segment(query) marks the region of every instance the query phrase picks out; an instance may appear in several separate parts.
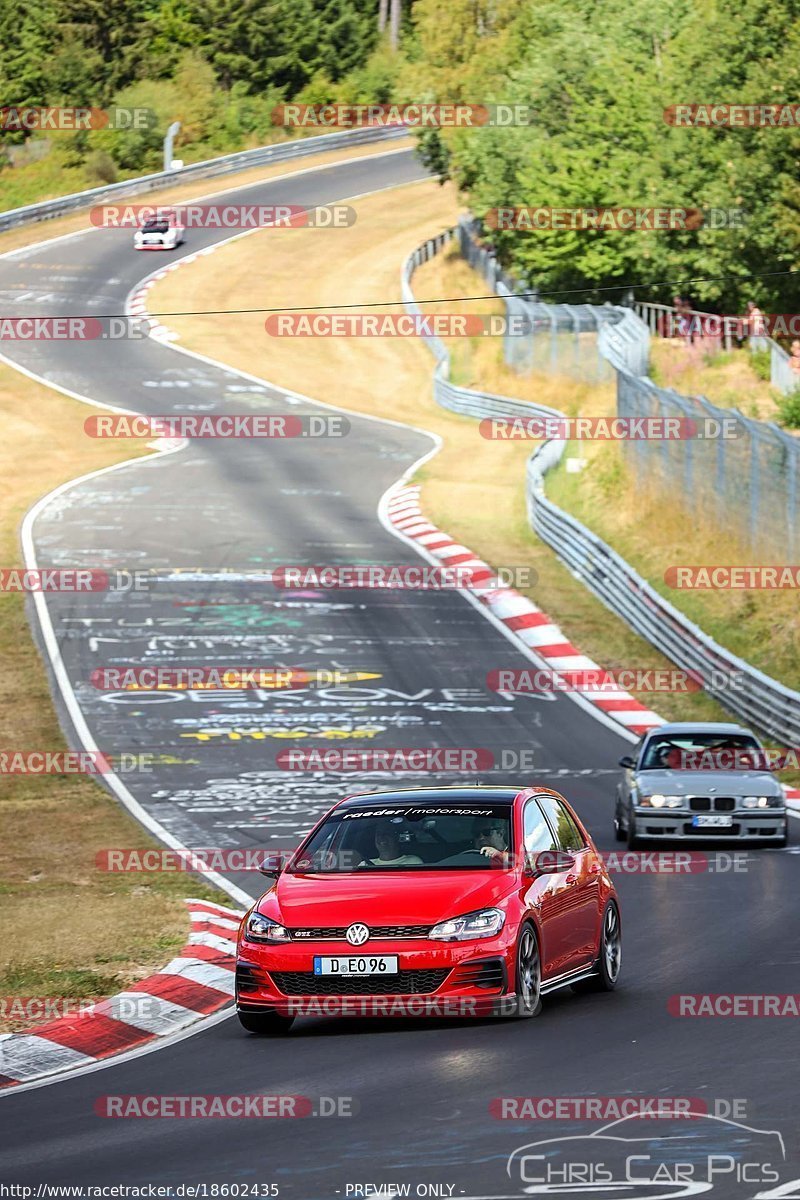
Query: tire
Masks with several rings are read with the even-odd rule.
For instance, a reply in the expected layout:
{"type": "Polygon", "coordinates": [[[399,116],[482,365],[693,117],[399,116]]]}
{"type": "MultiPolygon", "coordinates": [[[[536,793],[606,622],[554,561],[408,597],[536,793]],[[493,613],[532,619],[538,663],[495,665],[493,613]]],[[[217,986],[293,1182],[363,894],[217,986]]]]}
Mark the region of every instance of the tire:
{"type": "Polygon", "coordinates": [[[289,1032],[295,1018],[270,1011],[245,1011],[237,1008],[237,1016],[242,1027],[250,1033],[263,1036],[280,1036],[289,1032]]]}
{"type": "Polygon", "coordinates": [[[630,850],[640,849],[643,843],[641,838],[636,834],[635,817],[631,808],[628,817],[628,826],[625,839],[630,850]]]}
{"type": "Polygon", "coordinates": [[[580,992],[597,992],[612,991],[616,988],[621,964],[621,932],[618,906],[612,899],[606,906],[603,915],[599,951],[596,967],[597,974],[572,986],[574,990],[580,992]]]}
{"type": "Polygon", "coordinates": [[[626,831],[623,828],[620,819],[620,810],[618,804],[615,805],[614,824],[614,834],[616,842],[625,842],[627,837],[626,831]]]}
{"type": "Polygon", "coordinates": [[[515,1000],[513,1013],[509,1014],[514,1020],[529,1019],[539,1015],[542,1009],[541,992],[541,961],[535,928],[529,923],[525,923],[521,928],[517,944],[515,967],[515,1000]]]}

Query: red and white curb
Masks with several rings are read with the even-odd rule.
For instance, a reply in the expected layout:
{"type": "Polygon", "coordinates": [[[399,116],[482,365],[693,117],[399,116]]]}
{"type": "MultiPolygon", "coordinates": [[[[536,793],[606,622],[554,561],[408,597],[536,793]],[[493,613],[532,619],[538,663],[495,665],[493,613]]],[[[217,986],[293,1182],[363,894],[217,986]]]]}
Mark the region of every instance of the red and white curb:
{"type": "Polygon", "coordinates": [[[175,341],[177,334],[149,315],[147,307],[148,293],[157,282],[176,269],[214,251],[217,247],[216,244],[171,262],[147,277],[137,289],[130,295],[126,307],[127,315],[149,322],[149,335],[152,339],[163,342],[175,341]]]}
{"type": "Polygon", "coordinates": [[[231,1003],[234,991],[235,945],[242,911],[200,900],[186,900],[193,929],[180,955],[155,974],[132,985],[129,989],[94,1005],[87,1012],[61,1017],[35,1028],[35,1032],[0,1034],[0,1089],[54,1074],[73,1070],[177,1032],[231,1003]]]}
{"type": "MultiPolygon", "coordinates": [[[[160,280],[179,267],[215,250],[217,245],[212,245],[168,264],[147,277],[129,296],[126,305],[126,315],[148,323],[148,336],[156,341],[169,343],[177,340],[178,334],[150,315],[147,308],[147,300],[150,289],[160,280]]],[[[160,437],[149,443],[152,448],[163,451],[183,448],[189,444],[187,439],[179,438],[160,437]]]]}

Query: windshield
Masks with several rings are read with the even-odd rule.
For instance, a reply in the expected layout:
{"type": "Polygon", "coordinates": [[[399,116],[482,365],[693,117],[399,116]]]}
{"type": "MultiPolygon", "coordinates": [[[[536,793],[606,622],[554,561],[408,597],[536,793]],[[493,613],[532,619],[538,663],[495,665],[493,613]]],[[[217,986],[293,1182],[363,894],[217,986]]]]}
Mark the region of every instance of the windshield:
{"type": "Polygon", "coordinates": [[[755,738],[744,735],[725,735],[690,732],[679,736],[655,736],[649,741],[638,769],[642,771],[651,770],[746,769],[758,769],[762,757],[760,747],[755,738]]]}
{"type": "Polygon", "coordinates": [[[335,810],[299,852],[288,868],[293,873],[330,873],[383,871],[460,870],[483,870],[508,866],[511,861],[511,806],[478,803],[461,805],[445,801],[441,806],[434,805],[335,810]]]}
{"type": "Polygon", "coordinates": [[[147,233],[158,233],[162,234],[167,232],[171,226],[167,220],[148,220],[142,227],[142,232],[147,233]]]}

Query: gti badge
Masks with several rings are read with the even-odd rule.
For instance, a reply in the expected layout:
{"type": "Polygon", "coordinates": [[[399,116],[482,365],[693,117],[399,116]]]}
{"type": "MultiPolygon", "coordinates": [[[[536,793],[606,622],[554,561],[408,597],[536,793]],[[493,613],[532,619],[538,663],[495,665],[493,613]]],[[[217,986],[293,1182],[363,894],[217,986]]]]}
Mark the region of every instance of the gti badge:
{"type": "Polygon", "coordinates": [[[369,939],[370,931],[368,927],[361,923],[353,923],[347,930],[345,936],[347,941],[354,946],[361,946],[369,939]]]}

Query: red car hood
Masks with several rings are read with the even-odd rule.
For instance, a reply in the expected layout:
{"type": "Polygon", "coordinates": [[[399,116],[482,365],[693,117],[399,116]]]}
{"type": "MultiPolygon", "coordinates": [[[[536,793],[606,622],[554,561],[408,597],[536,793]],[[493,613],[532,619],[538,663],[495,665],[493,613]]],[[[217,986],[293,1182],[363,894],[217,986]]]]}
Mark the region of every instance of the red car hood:
{"type": "Polygon", "coordinates": [[[490,869],[474,871],[438,871],[382,873],[351,875],[281,875],[263,910],[271,913],[271,902],[277,896],[281,920],[290,928],[314,926],[346,926],[354,922],[362,922],[368,925],[418,924],[433,925],[445,919],[496,904],[515,888],[516,880],[513,872],[490,869]]]}

